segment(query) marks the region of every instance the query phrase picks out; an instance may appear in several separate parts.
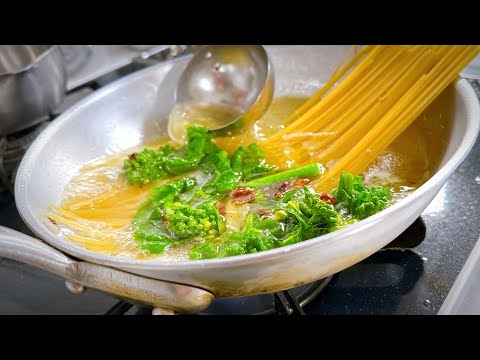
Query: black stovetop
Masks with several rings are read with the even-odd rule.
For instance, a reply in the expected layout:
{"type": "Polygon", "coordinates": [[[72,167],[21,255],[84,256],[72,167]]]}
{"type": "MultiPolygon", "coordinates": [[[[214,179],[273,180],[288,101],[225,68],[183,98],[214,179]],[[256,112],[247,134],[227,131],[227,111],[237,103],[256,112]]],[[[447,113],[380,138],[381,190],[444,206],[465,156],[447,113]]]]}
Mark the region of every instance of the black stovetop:
{"type": "MultiPolygon", "coordinates": [[[[363,261],[335,275],[321,293],[304,308],[305,314],[436,314],[441,306],[480,235],[480,222],[475,214],[480,208],[480,137],[471,152],[418,220],[394,243],[363,261]]],[[[91,289],[80,295],[69,293],[62,278],[11,260],[0,259],[0,314],[106,314],[119,300],[91,289]]],[[[0,225],[33,235],[18,215],[13,196],[0,190],[0,225]]],[[[245,310],[222,304],[222,313],[245,313],[245,310]]],[[[127,314],[145,314],[149,312],[133,307],[127,314]]]]}

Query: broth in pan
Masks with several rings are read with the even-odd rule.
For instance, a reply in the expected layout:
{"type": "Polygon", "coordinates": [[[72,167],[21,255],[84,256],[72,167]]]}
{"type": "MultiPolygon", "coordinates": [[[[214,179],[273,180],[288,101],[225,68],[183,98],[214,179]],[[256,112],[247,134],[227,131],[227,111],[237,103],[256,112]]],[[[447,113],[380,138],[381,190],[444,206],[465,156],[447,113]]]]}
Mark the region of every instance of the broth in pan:
{"type": "Polygon", "coordinates": [[[380,45],[363,47],[333,73],[331,79],[315,94],[307,99],[292,96],[275,98],[266,116],[256,121],[242,119],[222,130],[208,131],[204,121],[219,109],[201,109],[201,115],[192,110],[178,109],[181,129],[186,133],[185,144],[179,145],[164,139],[118,154],[95,160],[85,165],[66,187],[62,203],[51,207],[50,221],[59,226],[68,240],[93,251],[131,259],[201,260],[249,254],[291,245],[331,233],[376,214],[408,195],[431,177],[437,169],[449,136],[453,96],[451,84],[462,70],[480,51],[480,46],[380,45]]]}
{"type": "MultiPolygon", "coordinates": [[[[141,152],[144,148],[155,149],[168,144],[177,146],[166,138],[155,143],[149,143],[127,151],[95,160],[85,165],[71,180],[66,188],[61,207],[52,207],[49,216],[61,229],[69,240],[92,251],[133,259],[150,259],[181,260],[188,259],[190,251],[198,244],[198,240],[180,241],[165,247],[163,252],[157,254],[147,252],[139,247],[132,228],[132,220],[140,207],[148,198],[154,188],[160,185],[182,177],[157,180],[143,186],[132,186],[128,184],[123,167],[123,162],[133,154],[141,152]]],[[[453,90],[450,88],[429,108],[362,174],[366,185],[380,185],[390,188],[392,203],[406,196],[427,180],[435,172],[444,151],[446,141],[449,134],[449,104],[453,90]]],[[[307,99],[302,97],[281,97],[273,100],[271,107],[262,119],[226,134],[217,136],[213,140],[221,148],[232,154],[238,147],[261,141],[285,126],[281,120],[286,118],[307,99]]],[[[225,203],[222,211],[227,234],[240,231],[248,215],[257,204],[236,204],[229,198],[225,203]]],[[[202,178],[202,172],[197,171],[189,174],[201,183],[207,180],[202,178]]]]}

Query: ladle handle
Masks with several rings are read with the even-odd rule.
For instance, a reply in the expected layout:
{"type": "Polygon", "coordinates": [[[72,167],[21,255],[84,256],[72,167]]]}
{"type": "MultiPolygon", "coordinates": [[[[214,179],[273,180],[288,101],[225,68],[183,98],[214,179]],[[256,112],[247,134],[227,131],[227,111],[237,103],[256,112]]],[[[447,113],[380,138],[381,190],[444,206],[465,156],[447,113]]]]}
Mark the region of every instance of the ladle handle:
{"type": "Polygon", "coordinates": [[[76,261],[38,239],[0,225],[0,258],[5,258],[21,262],[60,276],[66,279],[69,289],[74,290],[76,284],[78,290],[82,287],[93,288],[112,295],[118,298],[137,304],[157,309],[156,313],[166,313],[162,310],[171,310],[181,313],[194,313],[207,308],[215,296],[209,292],[195,287],[159,280],[144,277],[105,266],[83,261],[76,261]]]}

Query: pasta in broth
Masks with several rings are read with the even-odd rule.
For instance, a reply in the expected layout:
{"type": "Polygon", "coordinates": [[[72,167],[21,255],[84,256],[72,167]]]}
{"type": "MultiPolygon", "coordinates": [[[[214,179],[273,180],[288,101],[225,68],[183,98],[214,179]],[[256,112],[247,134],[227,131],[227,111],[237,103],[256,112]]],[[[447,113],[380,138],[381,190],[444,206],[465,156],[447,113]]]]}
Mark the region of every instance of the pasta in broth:
{"type": "Polygon", "coordinates": [[[166,139],[155,144],[144,144],[154,150],[135,149],[86,164],[67,186],[61,207],[51,206],[50,220],[59,226],[68,239],[90,250],[128,258],[145,259],[196,260],[245,254],[293,244],[332,232],[372,215],[412,192],[434,173],[442,157],[449,134],[452,87],[448,88],[461,70],[480,50],[478,46],[403,46],[366,46],[332,76],[331,80],[316,94],[309,98],[284,97],[275,99],[268,112],[262,119],[211,133],[199,126],[188,127],[186,146],[177,148],[166,139]],[[343,74],[348,74],[336,87],[332,87],[343,74]]]}
{"type": "MultiPolygon", "coordinates": [[[[188,242],[168,247],[162,254],[149,255],[137,247],[131,228],[131,221],[137,210],[148,197],[151,189],[168,180],[161,180],[142,187],[129,186],[124,177],[122,167],[123,162],[129,155],[146,147],[155,149],[169,141],[167,138],[154,143],[145,144],[121,153],[95,160],[85,165],[71,180],[65,189],[63,200],[60,207],[52,206],[49,218],[57,224],[69,240],[92,251],[133,259],[153,259],[178,260],[188,259],[188,251],[195,245],[188,242]]],[[[407,195],[423,183],[435,172],[444,151],[450,128],[449,119],[453,89],[449,88],[380,156],[363,174],[367,183],[373,183],[391,187],[393,199],[398,200],[407,195]]],[[[215,139],[217,144],[231,153],[239,146],[267,138],[285,125],[280,121],[286,118],[306,100],[301,97],[281,97],[273,100],[271,107],[261,119],[244,127],[233,134],[226,134],[215,139]]],[[[232,208],[225,214],[226,226],[232,228],[238,228],[245,215],[247,207],[232,208]]]]}

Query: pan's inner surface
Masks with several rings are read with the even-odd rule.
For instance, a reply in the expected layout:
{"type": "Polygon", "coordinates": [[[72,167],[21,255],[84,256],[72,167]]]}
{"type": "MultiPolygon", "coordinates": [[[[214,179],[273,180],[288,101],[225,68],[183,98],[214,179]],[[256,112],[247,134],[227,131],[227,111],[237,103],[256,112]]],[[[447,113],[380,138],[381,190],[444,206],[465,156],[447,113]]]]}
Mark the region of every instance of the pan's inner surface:
{"type": "MultiPolygon", "coordinates": [[[[164,252],[158,255],[146,255],[144,251],[138,248],[129,225],[136,211],[147,198],[153,188],[165,182],[160,181],[140,188],[129,186],[122,175],[122,163],[130,154],[141,151],[145,147],[155,149],[169,141],[167,137],[159,135],[156,141],[143,143],[138,146],[96,159],[87,163],[73,175],[66,187],[62,197],[61,209],[56,208],[63,218],[50,218],[54,224],[53,229],[58,231],[57,226],[60,230],[59,234],[75,244],[89,250],[130,259],[161,260],[188,260],[188,252],[196,244],[192,241],[185,241],[166,248],[164,252]],[[69,224],[61,223],[65,219],[70,219],[76,224],[90,230],[91,235],[78,236],[69,224]]],[[[375,161],[363,175],[367,184],[387,186],[393,190],[394,202],[402,199],[424,183],[435,173],[444,155],[451,128],[452,110],[454,90],[451,86],[375,161]]],[[[279,96],[273,102],[267,114],[250,128],[255,131],[247,131],[248,135],[240,139],[228,136],[216,138],[217,145],[232,154],[237,147],[258,141],[259,137],[267,137],[280,129],[282,125],[282,121],[304,102],[307,98],[298,96],[279,96]]],[[[226,218],[227,228],[240,230],[244,216],[248,208],[237,207],[232,211],[227,211],[226,218]]],[[[157,122],[163,121],[161,116],[157,122]]]]}

